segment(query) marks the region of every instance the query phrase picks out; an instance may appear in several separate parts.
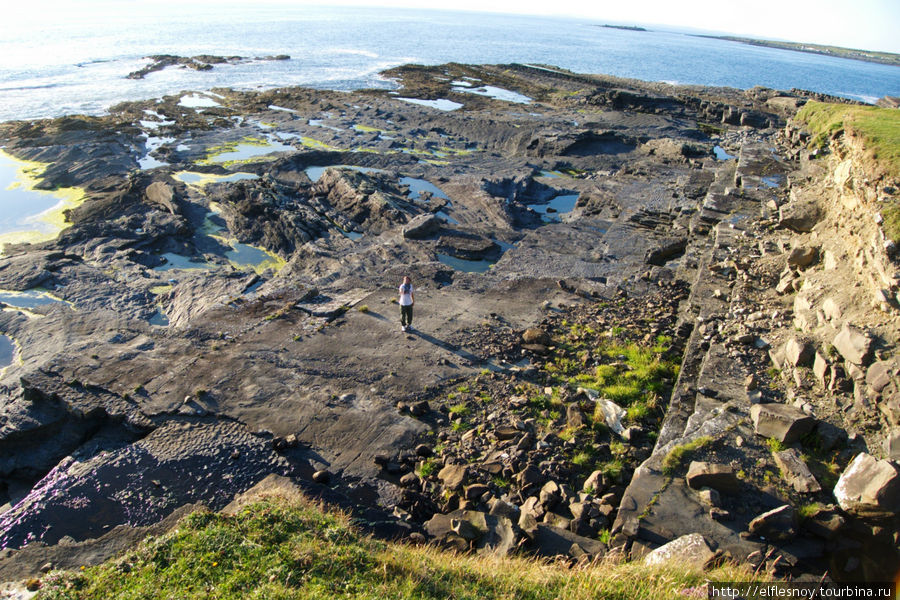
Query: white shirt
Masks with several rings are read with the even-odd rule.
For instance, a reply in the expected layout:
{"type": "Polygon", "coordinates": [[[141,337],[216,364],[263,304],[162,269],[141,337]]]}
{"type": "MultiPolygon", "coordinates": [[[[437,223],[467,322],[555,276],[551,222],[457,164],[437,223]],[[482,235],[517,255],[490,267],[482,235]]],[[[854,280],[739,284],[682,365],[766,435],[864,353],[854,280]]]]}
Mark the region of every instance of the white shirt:
{"type": "Polygon", "coordinates": [[[404,306],[409,306],[413,304],[413,300],[412,296],[414,291],[411,284],[406,284],[399,287],[399,305],[404,306]],[[404,292],[404,287],[408,286],[407,292],[404,292]]]}

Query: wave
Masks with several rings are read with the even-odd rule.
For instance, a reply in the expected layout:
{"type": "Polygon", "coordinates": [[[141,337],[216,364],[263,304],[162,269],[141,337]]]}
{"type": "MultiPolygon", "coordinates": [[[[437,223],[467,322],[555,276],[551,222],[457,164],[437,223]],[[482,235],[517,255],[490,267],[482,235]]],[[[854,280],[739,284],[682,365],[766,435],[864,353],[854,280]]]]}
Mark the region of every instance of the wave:
{"type": "Polygon", "coordinates": [[[858,100],[872,105],[876,104],[880,97],[849,92],[836,92],[835,95],[852,99],[858,100]]]}
{"type": "Polygon", "coordinates": [[[325,53],[336,54],[343,54],[363,56],[374,59],[378,58],[380,56],[378,54],[370,51],[357,49],[347,48],[331,48],[324,50],[325,53]]]}
{"type": "Polygon", "coordinates": [[[7,91],[12,91],[33,90],[63,87],[63,84],[57,83],[45,83],[47,84],[26,85],[0,84],[0,91],[6,92],[7,91]]]}

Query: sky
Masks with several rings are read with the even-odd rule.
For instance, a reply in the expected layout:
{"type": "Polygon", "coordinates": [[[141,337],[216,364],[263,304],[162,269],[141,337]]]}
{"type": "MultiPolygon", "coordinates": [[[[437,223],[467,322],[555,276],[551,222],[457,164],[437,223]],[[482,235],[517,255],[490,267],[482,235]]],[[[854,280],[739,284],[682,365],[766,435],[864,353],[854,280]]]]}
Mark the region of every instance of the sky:
{"type": "MultiPolygon", "coordinates": [[[[372,6],[475,11],[585,18],[596,21],[654,26],[658,28],[692,29],[766,39],[794,41],[900,53],[900,0],[750,0],[743,2],[727,0],[382,0],[262,0],[259,4],[372,6]]],[[[4,9],[4,20],[11,17],[7,24],[14,27],[15,18],[45,18],[62,13],[84,14],[105,5],[112,12],[134,10],[138,12],[149,5],[222,5],[234,0],[96,0],[33,0],[17,3],[4,9]]]]}

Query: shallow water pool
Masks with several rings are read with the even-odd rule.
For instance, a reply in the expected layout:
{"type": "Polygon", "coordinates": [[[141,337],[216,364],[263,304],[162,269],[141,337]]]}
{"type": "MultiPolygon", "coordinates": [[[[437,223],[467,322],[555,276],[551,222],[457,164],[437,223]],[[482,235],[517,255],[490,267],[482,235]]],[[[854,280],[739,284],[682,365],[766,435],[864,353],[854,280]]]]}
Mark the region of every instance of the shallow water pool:
{"type": "Polygon", "coordinates": [[[17,346],[12,338],[6,335],[0,335],[0,370],[13,364],[17,351],[17,346]]]}
{"type": "Polygon", "coordinates": [[[458,258],[444,253],[437,253],[437,258],[439,262],[452,268],[457,271],[472,273],[483,273],[489,270],[496,261],[482,260],[470,260],[458,258]]]}
{"type": "Polygon", "coordinates": [[[64,300],[52,296],[48,291],[39,289],[34,289],[23,291],[0,291],[0,301],[10,306],[17,308],[29,309],[52,304],[67,304],[64,300]]]}

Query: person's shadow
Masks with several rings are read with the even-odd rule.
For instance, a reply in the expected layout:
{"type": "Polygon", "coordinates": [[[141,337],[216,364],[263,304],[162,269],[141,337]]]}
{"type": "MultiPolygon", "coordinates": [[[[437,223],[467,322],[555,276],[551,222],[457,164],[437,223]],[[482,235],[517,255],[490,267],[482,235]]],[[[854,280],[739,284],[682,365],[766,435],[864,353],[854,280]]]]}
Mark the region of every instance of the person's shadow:
{"type": "MultiPolygon", "coordinates": [[[[409,335],[414,335],[434,345],[454,354],[464,361],[471,365],[485,364],[487,361],[476,355],[455,345],[414,328],[406,333],[409,335]]],[[[363,313],[381,321],[387,322],[391,320],[381,314],[370,310],[363,313]]]]}

